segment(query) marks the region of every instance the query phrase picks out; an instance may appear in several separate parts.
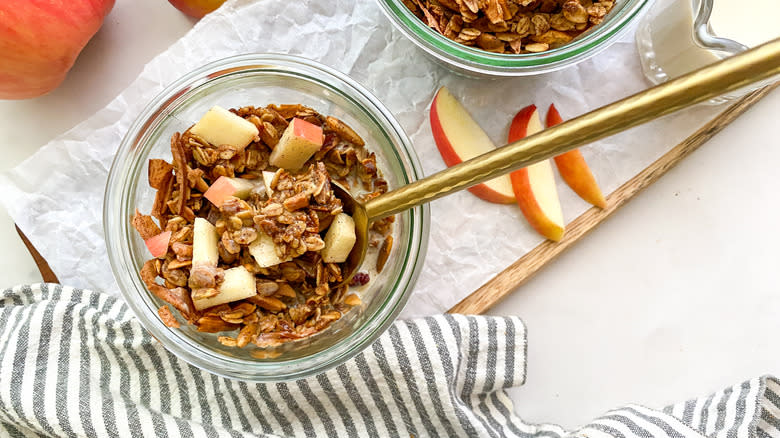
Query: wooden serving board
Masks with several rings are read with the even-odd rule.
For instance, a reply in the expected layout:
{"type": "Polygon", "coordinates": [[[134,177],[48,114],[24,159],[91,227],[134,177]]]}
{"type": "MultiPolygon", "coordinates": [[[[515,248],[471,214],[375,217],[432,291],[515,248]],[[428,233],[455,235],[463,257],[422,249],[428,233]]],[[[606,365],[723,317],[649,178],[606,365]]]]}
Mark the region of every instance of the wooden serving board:
{"type": "MultiPolygon", "coordinates": [[[[686,139],[606,197],[607,205],[605,209],[591,208],[567,225],[565,237],[559,242],[546,241],[540,244],[450,309],[448,313],[481,314],[512,292],[562,253],[581,239],[636,195],[654,182],[683,159],[722,130],[757,102],[778,87],[780,82],[754,92],[744,97],[719,114],[686,139]]],[[[57,277],[43,258],[17,226],[17,231],[33,258],[45,282],[58,283],[57,277]]]]}
{"type": "Polygon", "coordinates": [[[547,240],[537,246],[450,309],[447,313],[482,314],[528,280],[567,249],[572,246],[643,190],[654,182],[700,146],[705,143],[736,119],[753,105],[780,85],[779,82],[758,90],[742,98],[712,119],[694,133],[606,197],[607,206],[603,210],[593,206],[566,226],[566,233],[561,241],[555,242],[547,240]]]}

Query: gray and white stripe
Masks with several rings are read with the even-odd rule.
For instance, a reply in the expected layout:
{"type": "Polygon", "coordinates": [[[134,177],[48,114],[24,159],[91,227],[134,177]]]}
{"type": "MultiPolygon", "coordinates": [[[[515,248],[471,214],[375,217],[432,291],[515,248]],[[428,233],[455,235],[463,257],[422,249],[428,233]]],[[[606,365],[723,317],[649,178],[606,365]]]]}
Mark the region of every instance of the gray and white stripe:
{"type": "Polygon", "coordinates": [[[53,285],[19,286],[0,293],[0,434],[11,436],[161,436],[165,437],[334,436],[434,436],[552,438],[575,437],[613,437],[728,438],[739,437],[780,438],[780,382],[772,377],[756,378],[700,399],[691,400],[657,411],[636,404],[614,410],[571,433],[553,424],[526,424],[518,417],[504,389],[525,382],[526,329],[518,318],[444,315],[397,323],[371,347],[337,368],[308,379],[276,384],[252,384],[214,376],[177,359],[146,333],[121,300],[104,294],[53,285]]]}
{"type": "Polygon", "coordinates": [[[749,380],[717,392],[709,396],[685,401],[665,408],[660,411],[637,405],[631,405],[612,411],[574,432],[574,436],[593,437],[606,435],[618,437],[635,437],[660,436],[674,438],[684,438],[705,437],[714,438],[769,437],[776,438],[780,437],[780,382],[769,375],[749,380]]]}

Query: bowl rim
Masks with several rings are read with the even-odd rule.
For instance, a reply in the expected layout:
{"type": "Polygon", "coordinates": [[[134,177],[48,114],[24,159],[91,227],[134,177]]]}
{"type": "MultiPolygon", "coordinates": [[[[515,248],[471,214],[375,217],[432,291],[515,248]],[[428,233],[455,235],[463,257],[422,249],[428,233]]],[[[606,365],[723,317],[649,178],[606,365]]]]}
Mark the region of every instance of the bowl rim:
{"type": "Polygon", "coordinates": [[[653,0],[617,0],[624,4],[618,9],[611,11],[606,20],[567,44],[557,48],[538,53],[526,54],[498,54],[460,44],[443,36],[426,25],[419,19],[399,0],[376,0],[383,12],[397,29],[422,50],[447,64],[468,72],[491,76],[519,76],[532,75],[554,71],[579,62],[598,54],[627,31],[630,24],[653,0]]]}
{"type": "Polygon", "coordinates": [[[400,178],[408,183],[422,177],[422,167],[407,135],[390,111],[368,90],[350,77],[319,62],[288,54],[247,54],[228,57],[204,65],[182,76],[159,92],[137,116],[123,138],[112,163],[105,188],[103,212],[104,234],[112,272],[124,298],[145,329],[176,356],[197,367],[225,377],[253,382],[283,381],[300,378],[322,372],[347,360],[367,347],[392,324],[404,306],[421,271],[428,244],[430,213],[428,205],[417,207],[407,212],[409,233],[405,262],[401,275],[388,285],[384,300],[362,326],[332,345],[311,355],[280,361],[251,361],[224,355],[198,347],[196,342],[178,331],[165,326],[159,318],[151,294],[143,284],[131,258],[133,251],[130,246],[130,220],[120,213],[133,211],[136,206],[129,206],[129,197],[134,188],[131,176],[139,174],[137,168],[148,160],[148,155],[133,159],[133,153],[147,143],[151,134],[170,117],[170,113],[190,96],[214,82],[249,73],[266,72],[291,75],[323,86],[350,101],[370,119],[388,142],[399,145],[402,151],[392,148],[403,174],[400,178]]]}

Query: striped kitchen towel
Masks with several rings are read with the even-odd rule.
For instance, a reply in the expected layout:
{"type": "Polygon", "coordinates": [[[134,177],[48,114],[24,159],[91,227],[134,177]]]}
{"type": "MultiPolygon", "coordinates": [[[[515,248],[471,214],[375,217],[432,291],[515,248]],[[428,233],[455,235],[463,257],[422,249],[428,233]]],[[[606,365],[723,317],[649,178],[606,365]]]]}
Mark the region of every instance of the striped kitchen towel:
{"type": "Polygon", "coordinates": [[[413,437],[434,436],[553,438],[564,437],[780,437],[780,382],[770,377],[754,379],[702,399],[691,400],[658,411],[635,405],[612,411],[575,431],[566,431],[555,425],[529,425],[516,416],[504,388],[522,384],[525,377],[525,330],[521,321],[513,317],[484,317],[445,315],[395,323],[374,345],[346,363],[316,377],[286,383],[252,384],[214,376],[177,359],[146,333],[121,299],[99,293],[52,285],[32,285],[5,290],[0,296],[0,434],[12,436],[169,436],[180,437],[229,436],[282,436],[413,437]]]}

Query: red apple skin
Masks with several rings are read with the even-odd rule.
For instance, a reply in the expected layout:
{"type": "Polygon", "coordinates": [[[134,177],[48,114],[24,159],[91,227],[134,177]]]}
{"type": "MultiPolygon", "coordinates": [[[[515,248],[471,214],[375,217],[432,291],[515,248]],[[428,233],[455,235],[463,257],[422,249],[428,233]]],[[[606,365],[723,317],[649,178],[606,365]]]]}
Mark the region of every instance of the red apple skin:
{"type": "Polygon", "coordinates": [[[220,207],[226,199],[232,197],[236,190],[227,177],[221,176],[207,189],[207,191],[202,195],[216,207],[220,207]]]}
{"type": "Polygon", "coordinates": [[[322,146],[324,140],[322,127],[318,126],[299,118],[293,118],[291,122],[293,126],[293,134],[297,137],[305,139],[312,143],[322,146]]]}
{"type": "MultiPolygon", "coordinates": [[[[541,213],[542,209],[534,196],[529,177],[529,173],[527,167],[511,172],[510,177],[518,205],[530,225],[541,235],[553,241],[560,241],[564,234],[565,228],[549,219],[546,215],[541,213]]],[[[508,142],[514,142],[527,136],[528,122],[537,110],[536,105],[529,105],[518,112],[511,123],[508,136],[508,142]]]]}
{"type": "Polygon", "coordinates": [[[146,240],[145,243],[148,249],[153,257],[158,258],[165,256],[167,252],[170,240],[172,233],[171,231],[165,231],[157,235],[146,240]]]}
{"type": "MultiPolygon", "coordinates": [[[[587,202],[602,209],[606,207],[606,201],[598,184],[592,172],[578,148],[570,151],[554,157],[554,161],[562,178],[571,189],[587,202]]],[[[556,107],[552,103],[548,110],[546,118],[546,125],[548,128],[556,125],[563,121],[556,107]]]]}
{"type": "MultiPolygon", "coordinates": [[[[430,113],[430,120],[433,137],[442,158],[447,167],[451,167],[464,161],[458,155],[444,131],[439,115],[437,107],[437,101],[441,92],[441,88],[432,102],[430,113]]],[[[515,198],[496,191],[492,189],[485,184],[478,184],[466,189],[476,196],[488,202],[500,204],[510,204],[515,202],[515,198]]]]}
{"type": "Polygon", "coordinates": [[[104,19],[114,5],[114,0],[24,0],[22,1],[0,1],[0,95],[0,99],[24,99],[40,96],[56,88],[63,80],[83,48],[101,26],[104,19]]]}
{"type": "Polygon", "coordinates": [[[225,0],[168,0],[170,4],[178,9],[185,14],[198,19],[215,10],[225,2],[225,0]]]}
{"type": "Polygon", "coordinates": [[[530,118],[534,115],[532,114],[537,111],[537,107],[535,105],[531,104],[517,112],[510,125],[508,136],[508,141],[509,143],[517,141],[527,136],[527,131],[530,118]]]}

